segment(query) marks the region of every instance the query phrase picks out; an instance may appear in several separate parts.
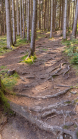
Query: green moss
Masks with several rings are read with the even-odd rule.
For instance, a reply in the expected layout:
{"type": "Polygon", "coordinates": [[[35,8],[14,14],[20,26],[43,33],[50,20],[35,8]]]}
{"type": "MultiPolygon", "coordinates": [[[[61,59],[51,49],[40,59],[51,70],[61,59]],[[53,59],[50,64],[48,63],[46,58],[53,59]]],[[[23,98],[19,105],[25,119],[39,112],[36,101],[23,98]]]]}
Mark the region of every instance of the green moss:
{"type": "Polygon", "coordinates": [[[6,110],[10,108],[10,106],[7,99],[4,94],[2,90],[0,88],[0,99],[2,104],[3,104],[5,112],[6,111],[8,111],[6,110]]]}
{"type": "Polygon", "coordinates": [[[28,54],[27,54],[20,59],[24,61],[27,57],[28,55],[28,54]]]}
{"type": "Polygon", "coordinates": [[[7,94],[13,94],[13,95],[15,94],[11,92],[14,92],[12,90],[15,85],[16,84],[19,77],[17,73],[15,73],[11,76],[6,75],[8,74],[2,75],[2,80],[0,76],[0,100],[1,104],[0,105],[2,105],[4,109],[4,111],[11,115],[14,113],[10,110],[10,104],[9,106],[8,99],[4,96],[7,94]]]}
{"type": "Polygon", "coordinates": [[[17,73],[12,74],[14,75],[9,76],[6,74],[2,77],[2,81],[5,87],[9,89],[9,90],[13,90],[12,89],[15,85],[17,82],[17,80],[19,77],[17,73]]]}
{"type": "Polygon", "coordinates": [[[2,81],[1,82],[1,77],[0,79],[0,102],[3,106],[5,111],[6,111],[11,108],[10,107],[10,106],[7,99],[4,94],[8,93],[7,92],[5,87],[2,81]]]}
{"type": "Polygon", "coordinates": [[[30,57],[28,57],[28,54],[27,54],[20,59],[24,60],[22,62],[28,63],[27,64],[30,64],[30,65],[33,64],[37,58],[36,55],[30,57]],[[28,58],[27,57],[28,57],[28,58]]]}

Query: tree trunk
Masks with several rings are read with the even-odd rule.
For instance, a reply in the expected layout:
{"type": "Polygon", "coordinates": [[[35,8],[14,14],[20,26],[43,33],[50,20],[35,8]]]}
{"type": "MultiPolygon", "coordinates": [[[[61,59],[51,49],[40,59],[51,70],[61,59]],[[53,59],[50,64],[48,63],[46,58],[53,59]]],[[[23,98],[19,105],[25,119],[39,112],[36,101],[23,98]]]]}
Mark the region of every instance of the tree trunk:
{"type": "Polygon", "coordinates": [[[66,21],[67,9],[67,0],[65,0],[65,4],[64,8],[65,6],[64,11],[64,16],[63,29],[63,39],[66,39],[66,21]]]}
{"type": "Polygon", "coordinates": [[[22,39],[22,9],[21,2],[22,4],[21,0],[20,1],[20,36],[22,39]]]}
{"type": "Polygon", "coordinates": [[[33,14],[32,23],[32,27],[31,40],[31,44],[30,48],[31,50],[30,55],[34,55],[35,49],[35,40],[36,26],[36,15],[37,5],[37,1],[35,0],[33,0],[33,14]]]}
{"type": "Polygon", "coordinates": [[[14,0],[12,0],[12,20],[13,24],[12,22],[13,28],[13,46],[16,42],[16,38],[15,25],[15,5],[14,0]]]}
{"type": "Polygon", "coordinates": [[[50,38],[52,38],[52,34],[53,26],[53,0],[51,0],[51,21],[50,34],[50,38]]]}
{"type": "Polygon", "coordinates": [[[19,8],[18,1],[19,0],[16,0],[16,11],[17,23],[17,35],[19,35],[19,13],[18,6],[19,8]]]}
{"type": "Polygon", "coordinates": [[[27,41],[31,40],[30,39],[30,0],[28,0],[27,3],[27,41]]]}
{"type": "Polygon", "coordinates": [[[22,0],[22,11],[23,23],[23,40],[25,37],[25,31],[24,18],[24,0],[22,0]]]}
{"type": "Polygon", "coordinates": [[[5,0],[6,13],[6,25],[7,37],[7,48],[11,48],[11,34],[10,21],[10,13],[9,4],[9,0],[5,0]]]}
{"type": "Polygon", "coordinates": [[[77,0],[76,9],[74,22],[73,27],[72,36],[75,36],[76,38],[76,31],[77,23],[78,11],[78,0],[77,0]]]}

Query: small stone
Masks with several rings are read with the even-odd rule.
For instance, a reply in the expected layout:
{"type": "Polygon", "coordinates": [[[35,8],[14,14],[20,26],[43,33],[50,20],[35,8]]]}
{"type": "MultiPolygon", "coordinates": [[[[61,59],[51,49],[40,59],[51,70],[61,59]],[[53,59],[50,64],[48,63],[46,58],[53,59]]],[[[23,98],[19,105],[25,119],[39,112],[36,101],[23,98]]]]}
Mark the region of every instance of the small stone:
{"type": "Polygon", "coordinates": [[[8,70],[7,74],[10,76],[14,74],[15,73],[15,69],[11,70],[8,70]]]}
{"type": "Polygon", "coordinates": [[[59,139],[63,139],[63,137],[64,136],[60,135],[59,139]]]}
{"type": "Polygon", "coordinates": [[[20,54],[24,54],[24,51],[21,51],[20,54]]]}
{"type": "Polygon", "coordinates": [[[71,91],[72,94],[77,94],[77,91],[71,91]]]}

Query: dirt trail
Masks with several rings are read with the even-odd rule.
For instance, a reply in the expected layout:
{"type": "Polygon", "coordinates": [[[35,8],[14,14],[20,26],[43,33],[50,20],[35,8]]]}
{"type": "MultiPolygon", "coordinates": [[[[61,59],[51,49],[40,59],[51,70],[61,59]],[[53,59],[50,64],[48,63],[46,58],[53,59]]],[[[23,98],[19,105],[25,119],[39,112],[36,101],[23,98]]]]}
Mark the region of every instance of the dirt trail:
{"type": "Polygon", "coordinates": [[[21,58],[29,49],[29,45],[23,46],[25,47],[20,47],[13,51],[3,57],[0,57],[0,66],[2,65],[7,66],[7,69],[15,69],[18,73],[20,77],[20,78],[17,84],[14,88],[14,92],[16,93],[16,96],[10,96],[12,95],[7,96],[10,101],[11,101],[10,104],[13,110],[22,116],[22,117],[18,116],[17,114],[15,118],[9,120],[8,124],[4,127],[4,129],[2,133],[2,138],[4,139],[8,139],[8,136],[13,136],[10,138],[24,139],[24,138],[28,139],[32,138],[33,139],[58,139],[56,138],[63,139],[76,139],[75,132],[77,130],[78,126],[78,103],[75,103],[76,100],[78,96],[78,89],[76,88],[71,88],[71,86],[75,86],[78,82],[78,77],[66,59],[67,58],[62,55],[62,51],[64,50],[64,46],[60,42],[62,38],[56,36],[52,41],[48,38],[43,38],[36,42],[36,52],[37,58],[36,62],[32,65],[25,64],[23,63],[19,63],[19,62],[21,58]],[[31,124],[37,125],[35,127],[31,126],[31,124]],[[32,124],[27,123],[26,119],[27,120],[32,124]],[[12,128],[11,132],[10,128],[12,128]],[[48,133],[44,132],[47,131],[48,133]],[[40,130],[38,128],[39,126],[40,130]]]}

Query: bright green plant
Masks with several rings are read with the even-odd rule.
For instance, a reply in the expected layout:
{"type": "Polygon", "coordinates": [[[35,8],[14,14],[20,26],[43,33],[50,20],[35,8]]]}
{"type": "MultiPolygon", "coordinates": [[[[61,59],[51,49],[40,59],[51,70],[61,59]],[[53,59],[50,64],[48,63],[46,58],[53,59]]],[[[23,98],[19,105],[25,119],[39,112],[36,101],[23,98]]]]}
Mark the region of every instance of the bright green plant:
{"type": "Polygon", "coordinates": [[[26,55],[21,58],[23,60],[21,61],[31,65],[32,64],[34,63],[37,58],[35,54],[33,55],[35,56],[30,56],[29,58],[27,53],[26,55]],[[27,57],[28,57],[28,58],[27,59],[27,57]]]}

